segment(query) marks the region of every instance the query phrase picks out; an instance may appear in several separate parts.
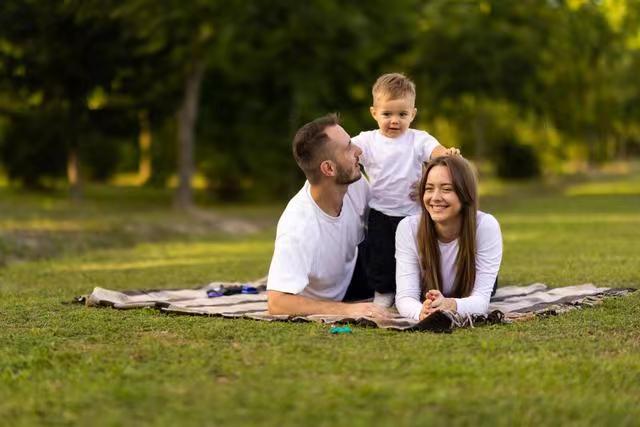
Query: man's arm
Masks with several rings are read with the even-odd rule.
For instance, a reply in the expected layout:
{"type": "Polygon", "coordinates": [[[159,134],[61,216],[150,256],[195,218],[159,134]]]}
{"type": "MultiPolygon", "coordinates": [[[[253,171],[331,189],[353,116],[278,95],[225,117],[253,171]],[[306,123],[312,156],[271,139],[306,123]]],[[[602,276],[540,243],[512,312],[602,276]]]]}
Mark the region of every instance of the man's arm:
{"type": "Polygon", "coordinates": [[[267,292],[268,300],[268,309],[270,314],[275,315],[312,315],[316,314],[337,315],[343,315],[357,317],[371,317],[386,318],[391,315],[386,309],[371,303],[348,303],[320,300],[316,300],[299,295],[290,294],[278,291],[270,290],[267,292]]]}

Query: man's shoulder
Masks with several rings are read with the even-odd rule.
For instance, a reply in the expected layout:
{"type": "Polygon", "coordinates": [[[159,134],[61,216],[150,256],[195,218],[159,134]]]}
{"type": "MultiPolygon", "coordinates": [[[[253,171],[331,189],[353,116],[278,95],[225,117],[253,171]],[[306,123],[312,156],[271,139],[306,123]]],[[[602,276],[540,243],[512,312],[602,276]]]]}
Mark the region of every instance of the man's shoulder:
{"type": "Polygon", "coordinates": [[[308,192],[308,183],[306,183],[297,194],[292,197],[286,206],[282,214],[278,223],[278,232],[286,230],[295,232],[298,229],[305,228],[308,223],[312,221],[315,216],[315,208],[308,192]]]}

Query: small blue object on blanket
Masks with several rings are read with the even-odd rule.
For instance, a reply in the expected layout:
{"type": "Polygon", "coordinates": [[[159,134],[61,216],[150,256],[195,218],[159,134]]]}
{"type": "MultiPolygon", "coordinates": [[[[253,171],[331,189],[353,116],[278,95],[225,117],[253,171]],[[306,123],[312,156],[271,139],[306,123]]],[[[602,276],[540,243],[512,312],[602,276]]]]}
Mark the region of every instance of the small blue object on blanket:
{"type": "Polygon", "coordinates": [[[231,295],[240,294],[258,294],[259,292],[257,288],[246,283],[239,286],[226,286],[222,285],[213,289],[207,290],[207,298],[213,298],[231,295]]]}
{"type": "Polygon", "coordinates": [[[330,330],[330,333],[333,334],[344,334],[351,333],[352,331],[352,329],[347,325],[345,326],[332,326],[330,330]]]}
{"type": "Polygon", "coordinates": [[[241,289],[241,293],[244,294],[257,294],[259,293],[257,288],[249,285],[250,284],[243,284],[241,289]]]}
{"type": "Polygon", "coordinates": [[[207,290],[207,297],[210,298],[220,297],[224,295],[220,290],[217,289],[207,290]]]}

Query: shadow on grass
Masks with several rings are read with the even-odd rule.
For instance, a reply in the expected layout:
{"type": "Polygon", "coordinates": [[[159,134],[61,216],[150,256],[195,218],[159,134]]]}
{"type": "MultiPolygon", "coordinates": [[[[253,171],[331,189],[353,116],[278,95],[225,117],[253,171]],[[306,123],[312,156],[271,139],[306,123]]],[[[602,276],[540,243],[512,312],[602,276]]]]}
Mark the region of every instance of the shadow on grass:
{"type": "Polygon", "coordinates": [[[61,192],[42,194],[22,193],[12,189],[0,189],[0,266],[25,261],[54,258],[64,255],[82,254],[88,250],[118,248],[129,248],[142,243],[191,241],[232,240],[266,232],[274,227],[281,209],[280,205],[258,206],[210,206],[183,212],[172,209],[170,195],[165,191],[142,189],[97,187],[88,192],[82,204],[74,204],[61,192]]]}

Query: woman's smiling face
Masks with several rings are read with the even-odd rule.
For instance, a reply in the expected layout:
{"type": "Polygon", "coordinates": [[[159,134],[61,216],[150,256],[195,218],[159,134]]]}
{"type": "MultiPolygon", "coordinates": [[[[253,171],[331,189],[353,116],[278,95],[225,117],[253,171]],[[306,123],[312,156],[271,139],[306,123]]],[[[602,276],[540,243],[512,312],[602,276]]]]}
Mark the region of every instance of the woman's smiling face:
{"type": "Polygon", "coordinates": [[[454,186],[449,169],[445,166],[439,165],[433,167],[428,174],[423,197],[423,202],[430,216],[435,223],[445,224],[457,218],[460,214],[462,207],[461,203],[454,186]]]}

